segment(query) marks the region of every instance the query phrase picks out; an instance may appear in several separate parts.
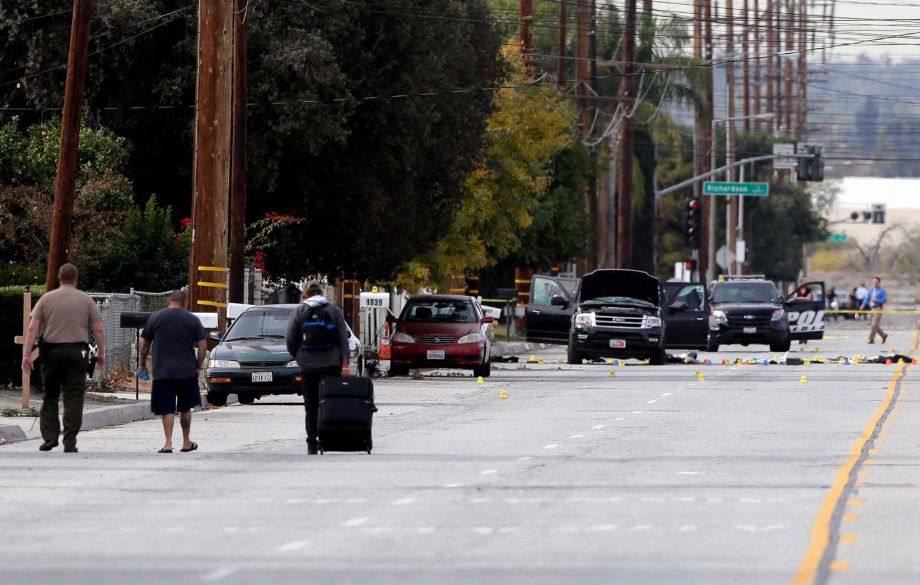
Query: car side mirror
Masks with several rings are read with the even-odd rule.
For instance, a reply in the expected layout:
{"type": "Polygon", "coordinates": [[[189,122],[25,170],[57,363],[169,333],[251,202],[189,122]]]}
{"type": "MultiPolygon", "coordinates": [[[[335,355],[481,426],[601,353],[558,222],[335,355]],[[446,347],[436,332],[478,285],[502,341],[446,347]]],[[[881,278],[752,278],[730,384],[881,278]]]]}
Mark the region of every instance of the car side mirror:
{"type": "Polygon", "coordinates": [[[211,331],[209,335],[209,339],[219,342],[222,338],[222,333],[218,331],[211,331]]]}
{"type": "Polygon", "coordinates": [[[551,306],[560,306],[564,308],[568,306],[569,302],[564,296],[560,295],[556,295],[551,298],[551,306]]]}
{"type": "Polygon", "coordinates": [[[490,324],[495,322],[495,319],[491,316],[484,316],[481,321],[482,324],[490,324]]]}

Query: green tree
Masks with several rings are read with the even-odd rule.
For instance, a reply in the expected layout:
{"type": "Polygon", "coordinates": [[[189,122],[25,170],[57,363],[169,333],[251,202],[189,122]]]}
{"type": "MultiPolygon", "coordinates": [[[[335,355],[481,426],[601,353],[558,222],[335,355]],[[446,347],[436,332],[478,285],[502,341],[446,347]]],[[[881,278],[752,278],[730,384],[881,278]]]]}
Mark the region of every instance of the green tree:
{"type": "Polygon", "coordinates": [[[88,280],[96,284],[97,288],[110,292],[125,292],[131,288],[152,291],[165,291],[180,287],[187,283],[190,228],[177,235],[174,226],[171,207],[158,207],[155,197],[150,197],[143,209],[135,208],[127,216],[109,254],[96,266],[90,266],[86,271],[88,280]]]}
{"type": "Polygon", "coordinates": [[[466,195],[446,234],[434,246],[411,262],[403,275],[404,281],[411,284],[442,283],[452,274],[493,265],[499,260],[520,250],[521,235],[533,222],[535,210],[545,201],[545,194],[551,183],[553,158],[575,142],[575,113],[569,100],[550,87],[527,83],[528,75],[521,62],[519,53],[509,48],[504,52],[511,70],[502,88],[495,93],[494,113],[488,118],[484,143],[476,159],[476,167],[467,177],[465,183],[466,195]]]}

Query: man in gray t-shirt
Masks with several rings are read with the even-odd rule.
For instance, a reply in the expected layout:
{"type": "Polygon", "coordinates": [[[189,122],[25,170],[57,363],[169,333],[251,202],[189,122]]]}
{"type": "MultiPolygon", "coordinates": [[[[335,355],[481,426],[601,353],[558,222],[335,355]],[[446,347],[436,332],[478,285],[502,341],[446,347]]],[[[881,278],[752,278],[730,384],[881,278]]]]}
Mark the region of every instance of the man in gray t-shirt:
{"type": "Polygon", "coordinates": [[[201,404],[197,373],[203,366],[207,351],[207,335],[199,319],[184,308],[187,300],[185,291],[177,290],[170,294],[167,307],[156,312],[149,318],[143,330],[141,352],[141,375],[146,369],[147,358],[152,344],[153,352],[153,380],[151,396],[151,408],[153,413],[162,416],[165,442],[159,453],[173,453],[172,436],[176,411],[180,413],[180,423],[183,434],[183,446],[179,451],[186,452],[197,450],[198,445],[190,440],[191,409],[201,404]]]}

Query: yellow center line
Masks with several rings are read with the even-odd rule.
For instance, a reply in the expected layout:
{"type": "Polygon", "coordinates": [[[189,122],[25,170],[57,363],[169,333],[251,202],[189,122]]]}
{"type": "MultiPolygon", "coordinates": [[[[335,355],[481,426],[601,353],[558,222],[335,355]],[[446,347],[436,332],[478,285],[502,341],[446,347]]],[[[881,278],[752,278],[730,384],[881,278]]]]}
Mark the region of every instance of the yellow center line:
{"type": "MultiPolygon", "coordinates": [[[[853,446],[847,459],[838,469],[833,482],[823,502],[813,525],[810,543],[790,584],[795,585],[812,585],[817,577],[831,542],[832,532],[837,529],[835,515],[843,498],[848,495],[847,488],[864,454],[867,445],[873,438],[883,418],[888,414],[897,395],[898,384],[901,379],[900,374],[894,373],[889,382],[886,397],[872,418],[866,426],[861,436],[853,446]]],[[[847,570],[850,564],[842,561],[836,561],[827,565],[830,570],[847,570]]],[[[916,351],[920,337],[920,327],[915,329],[909,355],[916,351]]],[[[851,515],[842,515],[839,520],[850,521],[856,519],[851,515]]],[[[848,498],[854,505],[862,502],[857,498],[848,498]]],[[[908,365],[904,365],[905,373],[908,365]]]]}

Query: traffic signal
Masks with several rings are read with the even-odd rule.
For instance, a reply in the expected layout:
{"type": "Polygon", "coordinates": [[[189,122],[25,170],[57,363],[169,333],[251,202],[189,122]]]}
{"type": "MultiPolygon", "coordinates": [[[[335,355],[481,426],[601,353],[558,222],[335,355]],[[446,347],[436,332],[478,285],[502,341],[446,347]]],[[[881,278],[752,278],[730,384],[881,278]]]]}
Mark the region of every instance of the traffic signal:
{"type": "Polygon", "coordinates": [[[694,272],[697,270],[698,264],[697,260],[693,259],[689,260],[686,260],[684,264],[687,271],[694,272]]]}
{"type": "Polygon", "coordinates": [[[701,216],[701,202],[699,198],[691,197],[688,201],[686,216],[686,230],[687,242],[690,248],[695,249],[699,248],[700,238],[701,216]]]}
{"type": "Polygon", "coordinates": [[[798,153],[803,154],[810,154],[814,156],[807,158],[799,158],[797,165],[797,180],[800,182],[820,182],[824,180],[824,162],[822,156],[822,147],[814,145],[803,145],[798,153]]]}

